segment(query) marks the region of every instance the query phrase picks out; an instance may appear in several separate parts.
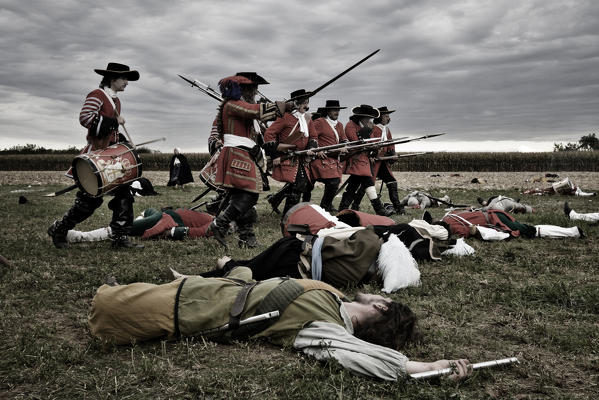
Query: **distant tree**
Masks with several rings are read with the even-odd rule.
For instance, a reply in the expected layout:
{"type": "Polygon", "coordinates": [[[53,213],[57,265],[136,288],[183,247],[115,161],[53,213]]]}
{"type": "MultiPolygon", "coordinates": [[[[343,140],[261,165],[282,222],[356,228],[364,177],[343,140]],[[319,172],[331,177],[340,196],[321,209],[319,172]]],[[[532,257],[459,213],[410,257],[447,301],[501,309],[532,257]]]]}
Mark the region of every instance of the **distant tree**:
{"type": "Polygon", "coordinates": [[[579,139],[578,143],[570,142],[566,144],[560,143],[554,143],[554,152],[569,151],[580,151],[578,150],[588,151],[599,150],[599,138],[597,138],[595,133],[583,136],[579,139]]]}
{"type": "Polygon", "coordinates": [[[566,144],[560,143],[554,143],[554,152],[574,151],[578,151],[579,149],[579,145],[575,143],[570,142],[566,144]]]}
{"type": "Polygon", "coordinates": [[[579,141],[579,149],[582,150],[586,150],[590,151],[595,150],[599,150],[599,138],[597,138],[595,133],[593,133],[582,137],[579,141]]]}

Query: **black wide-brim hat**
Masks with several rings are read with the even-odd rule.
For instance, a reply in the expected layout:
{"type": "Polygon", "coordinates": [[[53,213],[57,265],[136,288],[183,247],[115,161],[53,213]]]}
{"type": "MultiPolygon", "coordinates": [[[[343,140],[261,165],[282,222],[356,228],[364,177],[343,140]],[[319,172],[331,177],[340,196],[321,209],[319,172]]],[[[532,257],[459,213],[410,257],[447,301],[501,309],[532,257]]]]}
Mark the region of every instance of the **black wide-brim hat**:
{"type": "Polygon", "coordinates": [[[130,81],[136,81],[140,78],[139,72],[134,70],[130,70],[130,67],[126,65],[117,63],[108,63],[108,64],[105,70],[99,69],[94,69],[95,72],[103,76],[111,75],[122,76],[126,78],[130,81]]]}
{"type": "Polygon", "coordinates": [[[251,80],[254,84],[259,85],[265,84],[269,84],[269,82],[255,72],[237,72],[236,75],[245,77],[251,80]]]}
{"type": "Polygon", "coordinates": [[[301,89],[291,92],[289,101],[294,101],[302,99],[309,98],[311,94],[311,92],[307,91],[304,89],[301,89]]]}
{"type": "Polygon", "coordinates": [[[348,107],[341,107],[340,104],[339,100],[326,100],[325,106],[321,108],[328,110],[336,110],[345,109],[348,107]]]}
{"type": "Polygon", "coordinates": [[[378,109],[381,115],[386,114],[390,114],[396,111],[397,110],[387,110],[389,109],[385,106],[381,106],[383,107],[379,107],[378,109]]]}
{"type": "Polygon", "coordinates": [[[363,104],[352,109],[352,114],[355,116],[365,117],[372,118],[377,118],[381,115],[380,114],[379,110],[372,107],[372,106],[363,104]]]}

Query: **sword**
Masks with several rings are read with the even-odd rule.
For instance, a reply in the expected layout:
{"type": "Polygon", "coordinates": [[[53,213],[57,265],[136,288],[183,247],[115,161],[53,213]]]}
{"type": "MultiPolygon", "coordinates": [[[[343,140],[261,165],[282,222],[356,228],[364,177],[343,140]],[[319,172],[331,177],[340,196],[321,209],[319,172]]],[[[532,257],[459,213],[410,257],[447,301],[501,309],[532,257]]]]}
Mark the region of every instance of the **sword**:
{"type": "MultiPolygon", "coordinates": [[[[262,321],[279,317],[280,312],[277,310],[262,314],[261,314],[239,321],[239,325],[241,326],[252,323],[262,321]]],[[[227,323],[219,327],[214,328],[203,331],[194,336],[207,336],[216,333],[229,330],[230,324],[227,323]]]]}

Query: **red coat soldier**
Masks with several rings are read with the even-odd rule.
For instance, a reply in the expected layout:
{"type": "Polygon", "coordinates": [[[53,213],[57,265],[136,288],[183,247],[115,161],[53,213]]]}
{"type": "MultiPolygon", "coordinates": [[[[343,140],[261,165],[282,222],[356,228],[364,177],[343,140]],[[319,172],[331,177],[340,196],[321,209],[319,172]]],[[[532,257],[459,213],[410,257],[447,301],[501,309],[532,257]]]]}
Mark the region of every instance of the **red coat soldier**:
{"type": "Polygon", "coordinates": [[[285,103],[276,104],[268,102],[255,104],[253,100],[257,92],[257,84],[246,76],[237,75],[222,79],[218,84],[224,100],[220,106],[216,120],[219,139],[223,145],[217,164],[216,185],[228,189],[229,202],[226,208],[213,222],[210,227],[216,239],[222,244],[226,246],[225,236],[232,221],[236,221],[238,228],[240,246],[254,247],[258,245],[252,228],[257,216],[254,206],[257,202],[259,194],[262,190],[262,179],[260,175],[258,163],[263,163],[262,150],[256,141],[259,133],[254,127],[254,120],[267,121],[272,120],[285,111],[285,103]],[[278,107],[283,108],[280,112],[278,107]]]}
{"type": "MultiPolygon", "coordinates": [[[[323,156],[315,159],[310,163],[310,167],[312,178],[312,189],[314,181],[319,181],[325,183],[324,193],[320,205],[324,210],[334,213],[338,211],[333,208],[332,202],[340,184],[344,166],[337,156],[333,157],[323,156]]],[[[317,136],[318,147],[329,146],[348,141],[345,134],[344,128],[342,123],[338,121],[339,111],[346,108],[340,106],[339,100],[327,100],[324,107],[319,109],[323,115],[321,118],[316,119],[314,123],[317,136]]],[[[304,196],[303,201],[309,201],[311,189],[304,196]]]]}
{"type": "MultiPolygon", "coordinates": [[[[310,182],[309,173],[309,165],[302,157],[292,157],[284,160],[280,158],[285,150],[303,150],[313,148],[318,146],[314,124],[307,112],[309,108],[309,92],[302,89],[291,92],[290,101],[294,108],[294,112],[287,112],[273,123],[266,131],[264,137],[265,143],[264,147],[267,154],[273,158],[273,169],[272,178],[278,181],[290,183],[283,192],[287,198],[283,215],[294,205],[299,203],[301,196],[307,189],[310,182]]],[[[309,153],[308,156],[315,155],[309,153]]]]}
{"type": "MultiPolygon", "coordinates": [[[[362,185],[377,215],[389,215],[389,213],[385,210],[381,201],[376,192],[368,155],[366,152],[359,152],[350,156],[347,161],[345,172],[350,175],[345,192],[343,193],[339,208],[341,210],[348,208],[354,199],[356,192],[362,185]]],[[[353,141],[370,138],[373,128],[373,119],[381,116],[378,110],[369,105],[361,105],[352,109],[352,115],[345,128],[345,133],[348,140],[353,141]]]]}

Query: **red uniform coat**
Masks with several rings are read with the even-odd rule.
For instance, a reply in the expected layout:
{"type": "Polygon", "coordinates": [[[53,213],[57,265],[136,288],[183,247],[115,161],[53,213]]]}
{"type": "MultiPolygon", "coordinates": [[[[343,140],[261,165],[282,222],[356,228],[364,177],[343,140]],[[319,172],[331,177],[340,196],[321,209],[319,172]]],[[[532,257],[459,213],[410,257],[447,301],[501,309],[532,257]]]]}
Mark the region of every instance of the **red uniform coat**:
{"type": "MultiPolygon", "coordinates": [[[[337,132],[338,140],[333,129],[325,118],[320,118],[314,121],[314,125],[316,133],[318,145],[320,147],[334,145],[347,140],[343,126],[340,121],[336,123],[335,130],[337,132]]],[[[315,158],[310,164],[311,173],[314,180],[320,179],[341,178],[344,167],[337,157],[327,157],[323,159],[315,158]]]]}
{"type": "Polygon", "coordinates": [[[450,233],[466,238],[471,236],[470,229],[470,224],[488,227],[496,227],[504,232],[508,232],[512,236],[516,237],[520,236],[520,230],[513,230],[503,223],[496,214],[500,213],[508,217],[512,221],[516,220],[509,214],[503,211],[494,209],[485,211],[455,211],[446,215],[442,220],[448,224],[450,228],[450,233]],[[464,222],[464,219],[470,223],[464,222]]]}
{"type": "MultiPolygon", "coordinates": [[[[345,173],[348,174],[360,176],[368,176],[372,177],[370,162],[367,152],[359,152],[349,157],[346,164],[345,173]]],[[[350,120],[345,127],[345,135],[349,141],[355,141],[359,140],[358,131],[362,128],[357,124],[350,120]]]]}
{"type": "MultiPolygon", "coordinates": [[[[87,145],[81,150],[80,154],[86,154],[94,151],[103,149],[118,142],[119,133],[117,129],[111,131],[108,135],[101,139],[97,138],[97,128],[102,124],[102,119],[106,117],[111,118],[116,118],[117,114],[120,115],[121,109],[121,102],[117,97],[111,98],[116,108],[116,112],[106,94],[102,89],[98,88],[88,94],[80,112],[79,121],[82,126],[87,129],[87,145]]],[[[70,167],[66,174],[68,177],[73,178],[72,171],[70,167]]]]}
{"type": "MultiPolygon", "coordinates": [[[[290,113],[286,113],[281,117],[276,119],[272,125],[268,128],[264,134],[265,145],[276,143],[276,144],[287,143],[286,140],[290,135],[299,129],[298,119],[290,113]],[[291,131],[295,126],[295,131],[291,131]]],[[[297,175],[298,169],[301,164],[305,171],[307,176],[310,177],[308,166],[303,160],[299,160],[297,156],[289,159],[282,161],[280,165],[273,167],[272,178],[278,181],[293,183],[297,175]]],[[[308,146],[309,140],[313,140],[316,145],[316,133],[313,121],[306,115],[309,137],[303,136],[294,143],[296,146],[295,150],[305,150],[308,146]]]]}
{"type": "MultiPolygon", "coordinates": [[[[251,192],[258,193],[262,191],[262,179],[259,173],[257,165],[248,151],[238,147],[228,147],[225,138],[225,145],[222,149],[218,159],[215,184],[226,188],[237,188],[251,192]]],[[[222,125],[223,133],[248,138],[255,141],[256,133],[253,128],[253,119],[259,119],[266,122],[275,116],[276,110],[274,104],[268,103],[253,104],[240,100],[228,100],[222,108],[222,125]]]]}
{"type": "MultiPolygon", "coordinates": [[[[393,176],[389,161],[375,161],[373,165],[372,164],[373,178],[377,176],[380,168],[386,168],[389,173],[393,176]]],[[[378,156],[383,156],[389,152],[394,152],[396,146],[392,145],[378,149],[378,156]]],[[[382,129],[375,125],[375,126],[371,134],[371,138],[381,138],[382,134],[382,129]]],[[[391,140],[392,136],[390,131],[387,126],[386,139],[384,140],[391,140]]]]}

